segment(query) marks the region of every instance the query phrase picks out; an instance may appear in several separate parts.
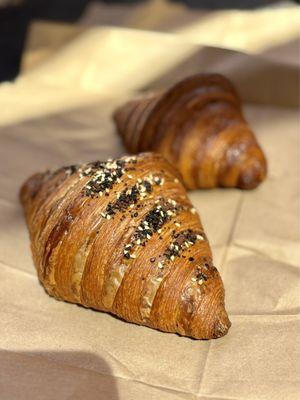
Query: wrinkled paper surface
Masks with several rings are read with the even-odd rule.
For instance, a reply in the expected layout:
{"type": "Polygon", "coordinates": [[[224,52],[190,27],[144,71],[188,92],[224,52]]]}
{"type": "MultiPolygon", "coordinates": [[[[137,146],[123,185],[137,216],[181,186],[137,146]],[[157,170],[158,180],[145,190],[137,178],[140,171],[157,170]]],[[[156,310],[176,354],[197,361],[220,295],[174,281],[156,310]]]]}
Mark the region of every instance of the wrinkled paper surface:
{"type": "Polygon", "coordinates": [[[297,105],[298,91],[298,73],[295,67],[267,62],[262,59],[223,49],[199,47],[169,35],[119,29],[99,28],[85,31],[43,64],[21,76],[14,82],[0,85],[0,387],[1,399],[110,399],[114,400],[149,399],[177,400],[272,399],[299,399],[300,389],[299,310],[300,306],[299,261],[299,126],[297,105]],[[233,324],[227,336],[218,340],[198,341],[160,332],[121,321],[110,315],[54,300],[46,294],[37,279],[30,252],[28,235],[18,198],[19,187],[30,174],[47,168],[122,155],[124,151],[111,119],[112,110],[135,92],[165,87],[185,76],[199,71],[222,72],[233,80],[245,103],[245,114],[266,154],[269,168],[268,179],[256,190],[247,192],[221,189],[191,192],[190,197],[200,214],[212,247],[215,262],[224,280],[226,291],[226,306],[233,324]]]}

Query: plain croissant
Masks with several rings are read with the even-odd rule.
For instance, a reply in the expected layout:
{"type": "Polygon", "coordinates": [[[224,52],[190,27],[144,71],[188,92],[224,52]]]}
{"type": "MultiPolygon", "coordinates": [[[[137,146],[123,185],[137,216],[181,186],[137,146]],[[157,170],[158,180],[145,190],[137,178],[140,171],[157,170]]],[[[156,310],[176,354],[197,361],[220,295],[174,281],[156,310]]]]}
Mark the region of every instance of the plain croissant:
{"type": "Polygon", "coordinates": [[[173,166],[158,154],[145,153],[136,156],[61,168],[56,171],[37,174],[28,179],[21,188],[20,196],[24,209],[30,235],[32,252],[39,279],[48,293],[56,298],[114,314],[127,321],[195,338],[217,338],[226,334],[231,325],[224,307],[224,288],[219,273],[213,265],[210,247],[198,215],[192,206],[173,166]]]}
{"type": "Polygon", "coordinates": [[[266,159],[242,113],[240,100],[232,84],[223,76],[216,74],[200,74],[183,80],[164,92],[143,97],[127,103],[115,111],[114,116],[118,131],[128,151],[133,154],[143,151],[151,151],[160,152],[181,172],[185,185],[188,189],[222,187],[237,187],[243,189],[255,188],[266,177],[266,159]]]}

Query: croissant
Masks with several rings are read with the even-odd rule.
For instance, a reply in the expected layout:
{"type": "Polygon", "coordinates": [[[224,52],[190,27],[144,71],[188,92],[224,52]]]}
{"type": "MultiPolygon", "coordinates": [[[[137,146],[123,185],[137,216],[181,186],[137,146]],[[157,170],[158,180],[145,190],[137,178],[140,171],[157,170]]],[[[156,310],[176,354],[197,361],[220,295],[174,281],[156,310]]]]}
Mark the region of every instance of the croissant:
{"type": "Polygon", "coordinates": [[[183,80],[165,92],[153,94],[129,102],[117,109],[113,115],[118,131],[128,151],[133,154],[142,151],[154,151],[163,154],[181,173],[185,186],[189,189],[223,187],[235,187],[243,189],[253,189],[266,177],[266,159],[242,113],[241,102],[232,84],[224,76],[216,74],[200,74],[183,80]]]}
{"type": "Polygon", "coordinates": [[[29,178],[21,188],[20,195],[30,235],[33,258],[40,281],[48,293],[57,299],[112,313],[127,321],[165,331],[200,339],[218,338],[226,334],[231,325],[224,307],[224,291],[223,284],[217,269],[213,266],[211,250],[198,215],[189,200],[178,173],[161,155],[152,153],[145,153],[135,156],[60,168],[54,172],[38,173],[29,178]]]}

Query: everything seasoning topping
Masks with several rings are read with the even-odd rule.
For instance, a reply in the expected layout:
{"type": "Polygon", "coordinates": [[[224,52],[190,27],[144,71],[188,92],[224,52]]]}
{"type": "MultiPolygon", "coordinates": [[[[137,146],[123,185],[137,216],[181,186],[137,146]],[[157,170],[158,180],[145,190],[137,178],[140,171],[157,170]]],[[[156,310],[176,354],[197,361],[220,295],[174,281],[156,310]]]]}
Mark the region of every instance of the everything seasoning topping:
{"type": "Polygon", "coordinates": [[[196,276],[191,279],[191,281],[196,283],[201,286],[204,282],[208,280],[208,277],[202,273],[197,271],[196,276]]]}
{"type": "MultiPolygon", "coordinates": [[[[160,233],[162,228],[164,224],[177,214],[180,209],[183,207],[178,205],[174,200],[171,201],[157,200],[154,208],[145,216],[144,220],[140,223],[135,232],[131,243],[125,246],[123,253],[125,258],[133,258],[131,251],[135,245],[143,246],[147,240],[151,239],[154,233],[160,233]]],[[[160,180],[158,184],[162,184],[160,180]]]]}
{"type": "Polygon", "coordinates": [[[79,168],[79,165],[70,165],[72,166],[64,167],[63,168],[64,170],[67,175],[70,176],[72,175],[79,170],[80,166],[79,168]]]}
{"type": "Polygon", "coordinates": [[[113,186],[115,182],[120,182],[120,179],[126,172],[124,168],[125,164],[125,160],[120,160],[114,161],[110,160],[105,163],[95,163],[91,165],[89,163],[87,168],[80,172],[82,176],[89,176],[93,171],[93,175],[92,177],[85,186],[85,195],[89,197],[93,197],[97,195],[101,196],[109,191],[113,186]]]}
{"type": "MultiPolygon", "coordinates": [[[[130,168],[130,164],[137,164],[137,158],[133,156],[131,157],[126,157],[116,160],[110,159],[105,162],[98,161],[81,165],[72,165],[63,169],[68,176],[72,175],[77,172],[79,173],[79,179],[90,176],[91,178],[84,187],[84,192],[86,196],[91,197],[106,195],[108,195],[109,191],[113,186],[115,182],[120,182],[120,178],[128,171],[132,170],[134,168],[130,168]]],[[[130,174],[126,175],[130,177],[130,174]]]]}
{"type": "MultiPolygon", "coordinates": [[[[172,236],[175,239],[167,249],[164,254],[165,257],[169,260],[173,261],[175,257],[177,257],[185,250],[196,243],[196,241],[201,240],[205,240],[205,237],[203,233],[193,231],[190,229],[177,233],[174,232],[172,236]]],[[[194,261],[193,257],[189,257],[189,261],[194,261]]]]}
{"type": "Polygon", "coordinates": [[[198,280],[202,280],[207,281],[207,279],[208,279],[206,275],[200,272],[198,272],[196,276],[197,281],[198,280]]]}
{"type": "MultiPolygon", "coordinates": [[[[124,211],[129,208],[133,208],[131,207],[139,201],[137,200],[145,198],[152,193],[154,185],[162,185],[162,180],[158,177],[154,176],[151,174],[143,179],[138,179],[136,184],[130,188],[125,188],[122,192],[117,194],[117,200],[113,202],[109,203],[105,211],[102,215],[103,217],[108,219],[119,211],[124,211]]],[[[133,218],[137,217],[139,213],[135,212],[131,214],[132,219],[133,218]]]]}
{"type": "Polygon", "coordinates": [[[191,278],[191,281],[199,285],[200,286],[204,284],[208,279],[208,276],[204,273],[202,272],[203,268],[206,269],[207,269],[206,265],[210,265],[204,260],[203,259],[201,265],[198,265],[195,271],[195,276],[191,278]]]}

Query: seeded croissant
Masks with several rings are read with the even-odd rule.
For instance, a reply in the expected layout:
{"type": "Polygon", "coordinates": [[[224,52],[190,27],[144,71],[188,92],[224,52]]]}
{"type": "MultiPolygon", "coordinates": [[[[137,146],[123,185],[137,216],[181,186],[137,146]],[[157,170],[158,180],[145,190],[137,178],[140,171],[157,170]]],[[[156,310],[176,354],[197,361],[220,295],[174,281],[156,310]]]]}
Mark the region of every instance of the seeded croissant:
{"type": "Polygon", "coordinates": [[[146,153],[138,156],[71,166],[33,176],[26,181],[20,191],[20,196],[24,209],[30,235],[32,252],[39,279],[49,294],[57,299],[112,313],[127,321],[168,332],[173,332],[199,339],[217,338],[226,334],[230,324],[224,305],[224,289],[219,273],[213,265],[210,247],[198,215],[190,202],[174,168],[158,154],[146,153]]]}
{"type": "Polygon", "coordinates": [[[163,154],[181,173],[185,186],[189,189],[223,187],[235,187],[243,189],[253,189],[266,177],[266,159],[253,133],[243,116],[240,100],[233,86],[225,77],[215,74],[200,74],[183,80],[163,93],[149,95],[130,102],[115,111],[114,116],[118,131],[128,151],[133,154],[143,151],[154,151],[163,154]]]}

